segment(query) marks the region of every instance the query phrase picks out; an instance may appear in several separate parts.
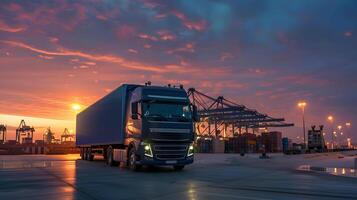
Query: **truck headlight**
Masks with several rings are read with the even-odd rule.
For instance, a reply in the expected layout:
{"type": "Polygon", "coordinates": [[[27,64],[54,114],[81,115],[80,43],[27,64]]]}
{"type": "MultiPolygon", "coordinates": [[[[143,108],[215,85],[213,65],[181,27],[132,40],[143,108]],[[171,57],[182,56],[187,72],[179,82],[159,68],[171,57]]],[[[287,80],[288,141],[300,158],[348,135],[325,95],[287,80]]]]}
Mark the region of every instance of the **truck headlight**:
{"type": "Polygon", "coordinates": [[[144,155],[149,157],[153,157],[152,148],[151,150],[151,145],[149,144],[144,144],[144,155]]]}
{"type": "Polygon", "coordinates": [[[190,144],[188,150],[187,156],[193,156],[194,152],[194,148],[193,144],[190,144]]]}

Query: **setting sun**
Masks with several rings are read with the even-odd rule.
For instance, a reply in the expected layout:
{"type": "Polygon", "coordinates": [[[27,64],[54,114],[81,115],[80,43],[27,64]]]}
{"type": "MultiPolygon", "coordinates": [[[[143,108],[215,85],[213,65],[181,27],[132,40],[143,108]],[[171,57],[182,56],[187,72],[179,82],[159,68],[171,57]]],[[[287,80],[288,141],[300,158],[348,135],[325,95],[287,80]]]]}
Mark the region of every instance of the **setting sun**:
{"type": "Polygon", "coordinates": [[[72,110],[77,111],[78,111],[83,107],[79,104],[76,103],[72,104],[71,108],[72,106],[72,110]]]}

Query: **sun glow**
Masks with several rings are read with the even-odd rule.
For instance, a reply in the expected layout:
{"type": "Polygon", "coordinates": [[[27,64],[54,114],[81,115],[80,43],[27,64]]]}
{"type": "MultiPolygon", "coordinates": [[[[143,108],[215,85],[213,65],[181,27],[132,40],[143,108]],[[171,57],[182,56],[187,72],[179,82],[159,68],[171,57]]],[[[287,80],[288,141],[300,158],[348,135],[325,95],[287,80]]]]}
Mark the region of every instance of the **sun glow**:
{"type": "Polygon", "coordinates": [[[81,110],[82,106],[80,104],[74,103],[75,104],[72,104],[71,108],[73,109],[71,110],[77,111],[81,110]]]}

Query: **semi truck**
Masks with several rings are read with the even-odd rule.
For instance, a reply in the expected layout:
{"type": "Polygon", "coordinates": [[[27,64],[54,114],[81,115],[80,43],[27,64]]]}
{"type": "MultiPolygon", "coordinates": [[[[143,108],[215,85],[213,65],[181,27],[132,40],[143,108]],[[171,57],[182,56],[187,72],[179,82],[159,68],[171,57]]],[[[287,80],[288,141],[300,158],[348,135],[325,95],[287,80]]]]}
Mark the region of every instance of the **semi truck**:
{"type": "Polygon", "coordinates": [[[122,163],[134,171],[138,170],[144,165],[150,166],[155,165],[170,165],[176,170],[182,170],[185,165],[193,163],[194,159],[194,150],[193,146],[194,136],[194,121],[197,117],[197,108],[190,103],[187,93],[183,87],[159,86],[152,86],[149,82],[144,85],[126,84],[122,85],[78,114],[76,118],[76,146],[80,148],[80,153],[81,159],[85,160],[92,161],[95,155],[102,155],[107,164],[111,166],[116,166],[122,163]]]}

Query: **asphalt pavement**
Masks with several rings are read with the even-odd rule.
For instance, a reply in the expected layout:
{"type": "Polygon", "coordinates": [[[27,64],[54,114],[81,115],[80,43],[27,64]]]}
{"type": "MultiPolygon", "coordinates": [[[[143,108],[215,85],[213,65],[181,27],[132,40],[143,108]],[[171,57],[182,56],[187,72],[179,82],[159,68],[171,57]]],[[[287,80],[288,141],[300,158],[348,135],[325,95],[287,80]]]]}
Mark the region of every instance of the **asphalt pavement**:
{"type": "Polygon", "coordinates": [[[151,168],[145,168],[138,172],[133,172],[123,167],[109,167],[99,158],[93,162],[80,160],[78,155],[44,155],[0,156],[0,200],[43,199],[53,200],[60,199],[87,199],[91,200],[108,199],[167,199],[171,200],[178,199],[202,200],[217,199],[254,199],[261,200],[270,199],[274,200],[283,199],[357,199],[357,178],[347,177],[311,172],[300,171],[296,168],[302,164],[320,165],[325,163],[331,165],[341,163],[350,164],[348,156],[344,159],[326,156],[291,156],[273,155],[271,159],[262,160],[255,155],[249,155],[244,157],[234,154],[197,154],[195,158],[195,163],[178,172],[169,167],[151,168]]]}

